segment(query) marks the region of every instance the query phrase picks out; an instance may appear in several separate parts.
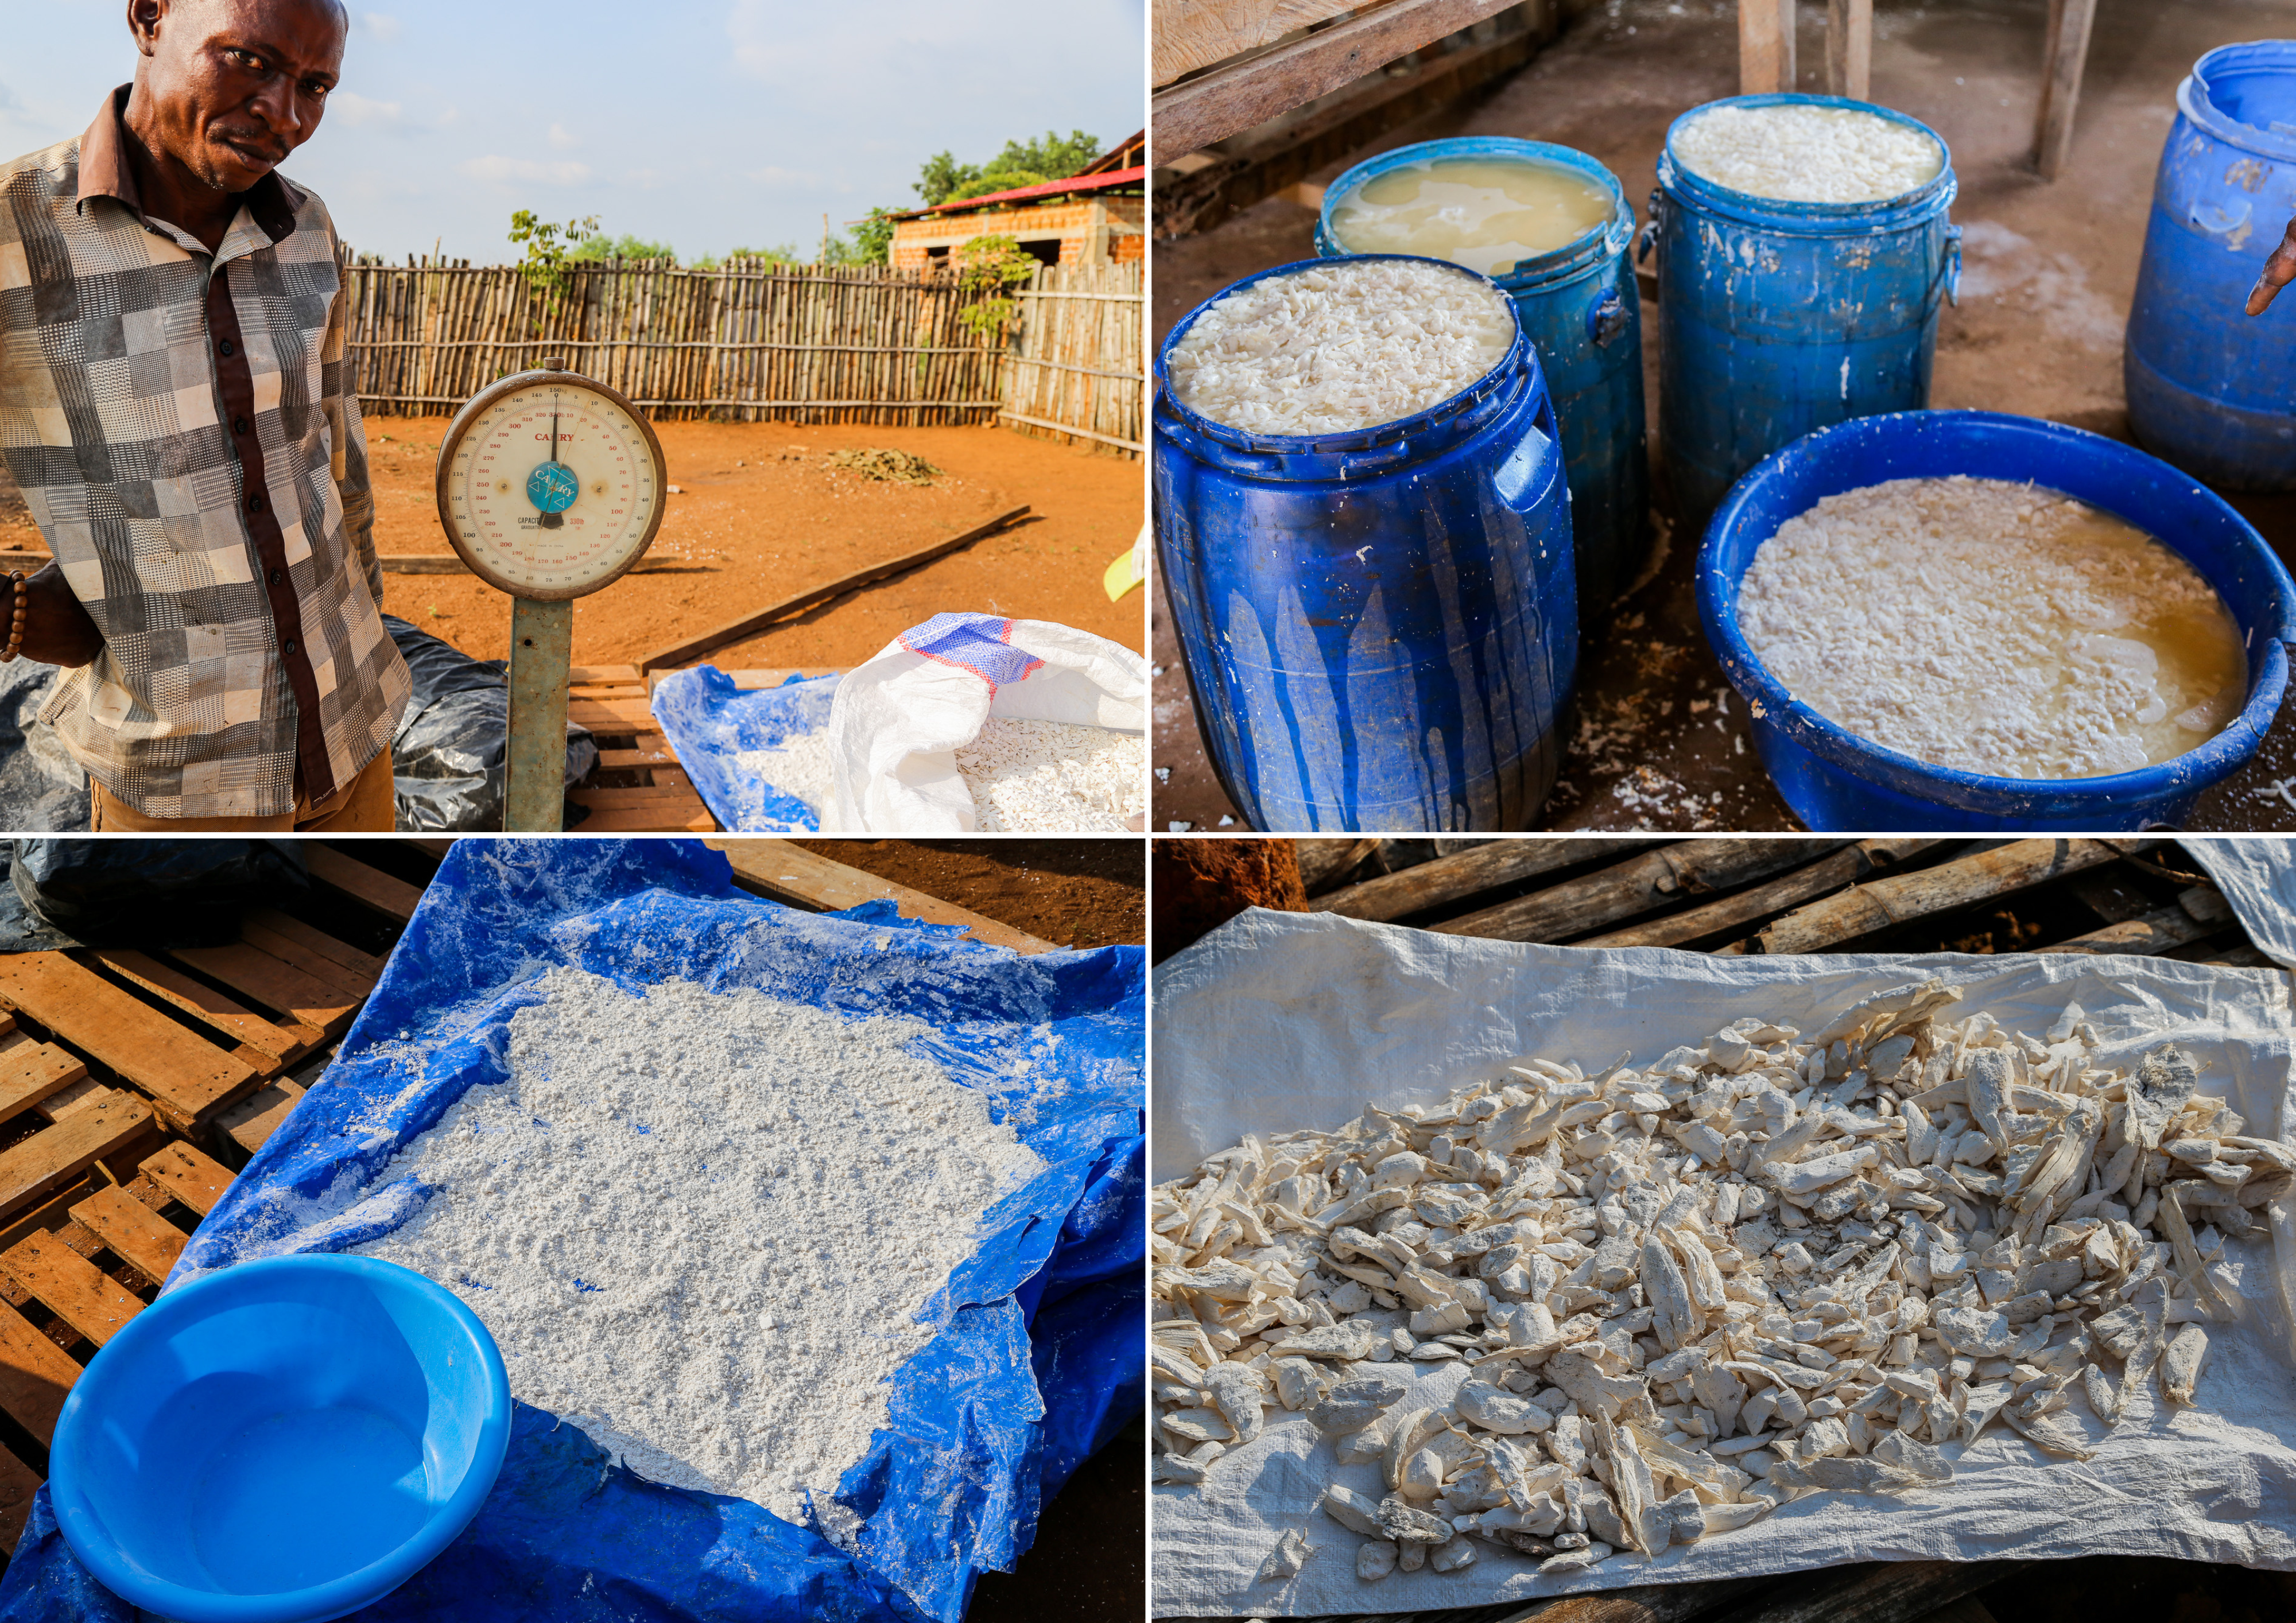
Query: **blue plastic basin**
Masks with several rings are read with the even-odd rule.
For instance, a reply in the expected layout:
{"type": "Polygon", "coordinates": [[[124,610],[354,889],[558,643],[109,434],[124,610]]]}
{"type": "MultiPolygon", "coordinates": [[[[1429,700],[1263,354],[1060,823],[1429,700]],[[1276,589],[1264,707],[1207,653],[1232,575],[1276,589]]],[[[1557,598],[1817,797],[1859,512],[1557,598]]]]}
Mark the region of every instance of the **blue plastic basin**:
{"type": "Polygon", "coordinates": [[[2242,767],[2259,749],[2282,701],[2289,671],[2285,643],[2296,634],[2296,583],[2257,532],[2220,498],[2159,459],[2102,436],[2039,420],[1977,411],[1923,411],[1858,418],[1806,436],[1764,460],[1738,482],[1714,517],[1701,549],[1697,585],[1702,627],[1733,684],[1750,702],[1755,746],[1789,807],[1813,830],[1825,832],[2130,831],[2179,823],[2202,791],[2242,767]],[[1762,542],[1824,497],[1891,480],[1956,475],[2037,483],[2066,493],[2144,529],[2185,558],[2214,587],[2242,630],[2248,665],[2247,701],[2239,717],[2200,747],[2167,763],[2105,777],[2038,781],[1983,775],[1929,764],[1857,737],[1793,699],[1756,658],[1738,628],[1739,585],[1762,542]]]}
{"type": "Polygon", "coordinates": [[[306,1254],[245,1263],[167,1293],[131,1321],[91,1362],[62,1407],[52,1446],[50,1489],[59,1525],[71,1549],[102,1583],[129,1603],[180,1623],[313,1623],[346,1615],[387,1594],[430,1562],[474,1517],[491,1488],[507,1449],[512,1407],[504,1363],[486,1327],[452,1294],[400,1266],[365,1258],[306,1254]]]}

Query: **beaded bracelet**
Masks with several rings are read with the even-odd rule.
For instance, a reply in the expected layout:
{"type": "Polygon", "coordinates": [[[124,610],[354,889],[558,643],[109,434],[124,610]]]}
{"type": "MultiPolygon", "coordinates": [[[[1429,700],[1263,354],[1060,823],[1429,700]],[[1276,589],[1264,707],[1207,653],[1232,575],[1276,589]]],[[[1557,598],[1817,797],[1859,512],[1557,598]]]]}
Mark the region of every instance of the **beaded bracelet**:
{"type": "Polygon", "coordinates": [[[0,664],[12,662],[18,659],[25,630],[27,614],[26,578],[21,570],[11,570],[7,577],[11,588],[12,619],[10,633],[4,650],[0,650],[0,664]]]}

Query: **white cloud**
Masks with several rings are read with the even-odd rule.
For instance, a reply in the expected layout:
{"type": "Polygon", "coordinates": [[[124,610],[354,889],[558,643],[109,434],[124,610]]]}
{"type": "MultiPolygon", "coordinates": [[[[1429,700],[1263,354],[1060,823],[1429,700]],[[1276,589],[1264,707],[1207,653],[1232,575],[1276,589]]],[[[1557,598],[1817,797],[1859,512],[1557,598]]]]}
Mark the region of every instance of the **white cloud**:
{"type": "Polygon", "coordinates": [[[327,109],[338,120],[355,126],[397,126],[404,120],[403,103],[373,99],[340,87],[328,97],[327,109]]]}
{"type": "Polygon", "coordinates": [[[549,127],[548,138],[552,145],[562,150],[571,150],[581,145],[580,138],[564,127],[562,124],[554,122],[549,127]]]}
{"type": "Polygon", "coordinates": [[[570,186],[587,182],[593,173],[587,165],[570,160],[553,162],[490,154],[465,161],[458,167],[463,174],[472,178],[488,182],[570,186]]]}
{"type": "Polygon", "coordinates": [[[401,20],[392,15],[373,12],[360,12],[357,19],[359,26],[381,43],[387,45],[394,43],[400,37],[402,28],[401,20]]]}

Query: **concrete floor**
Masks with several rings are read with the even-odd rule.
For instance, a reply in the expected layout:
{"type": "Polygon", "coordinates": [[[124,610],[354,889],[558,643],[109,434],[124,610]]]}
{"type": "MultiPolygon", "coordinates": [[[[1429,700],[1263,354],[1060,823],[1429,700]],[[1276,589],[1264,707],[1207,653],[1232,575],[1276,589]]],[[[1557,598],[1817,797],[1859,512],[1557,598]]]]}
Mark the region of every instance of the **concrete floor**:
{"type": "MultiPolygon", "coordinates": [[[[1959,307],[1943,312],[1931,404],[2042,416],[2126,439],[2120,348],[2159,155],[2175,113],[2175,87],[2201,53],[2234,40],[2296,35],[2296,0],[2100,0],[2069,170],[2046,184],[2029,168],[2047,0],[1876,1],[1873,97],[1939,130],[1954,154],[1966,264],[1959,307]]],[[[1696,537],[1677,537],[1659,570],[1584,651],[1577,734],[1540,825],[1561,830],[1783,830],[1798,826],[1751,755],[1742,709],[1704,644],[1690,589],[1696,537]]],[[[1611,0],[1489,92],[1395,131],[1313,176],[1321,184],[1365,156],[1412,142],[1457,135],[1502,135],[1558,142],[1589,152],[1611,168],[1637,202],[1649,195],[1666,127],[1684,110],[1737,91],[1733,0],[1611,0]]],[[[1153,314],[1157,333],[1234,280],[1270,265],[1313,256],[1311,209],[1277,197],[1195,237],[1154,243],[1153,314]]],[[[1218,827],[1233,811],[1205,762],[1161,594],[1156,603],[1154,764],[1160,775],[1152,826],[1218,827]]],[[[2195,829],[2296,831],[2296,706],[2290,706],[2252,767],[2205,799],[2189,824],[2195,829]]],[[[2296,497],[2234,498],[2285,560],[2296,566],[2296,497]]],[[[1799,36],[1802,89],[1823,90],[1824,4],[1802,4],[1799,36]]],[[[1654,452],[1656,447],[1656,307],[1644,303],[1643,316],[1654,452]]]]}

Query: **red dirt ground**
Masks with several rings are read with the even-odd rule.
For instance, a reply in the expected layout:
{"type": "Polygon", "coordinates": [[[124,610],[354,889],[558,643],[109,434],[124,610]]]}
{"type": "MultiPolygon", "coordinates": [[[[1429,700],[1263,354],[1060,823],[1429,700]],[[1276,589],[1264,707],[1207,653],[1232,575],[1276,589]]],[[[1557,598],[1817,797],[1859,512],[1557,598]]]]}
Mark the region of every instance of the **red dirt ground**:
{"type": "MultiPolygon", "coordinates": [[[[676,570],[630,575],[576,605],[573,658],[578,664],[619,664],[856,570],[924,546],[1026,504],[1032,520],[920,569],[876,584],[708,656],[720,668],[845,667],[862,662],[905,630],[943,611],[971,611],[1059,622],[1145,651],[1142,593],[1111,603],[1100,585],[1104,569],[1133,542],[1144,519],[1143,468],[1137,460],[1055,444],[1000,428],[903,428],[676,422],[655,425],[677,487],[652,556],[678,561],[676,570]],[[873,481],[826,466],[829,451],[876,448],[909,451],[945,471],[930,488],[873,481]]],[[[447,418],[370,418],[366,426],[377,499],[376,545],[384,553],[447,553],[434,502],[435,456],[447,418]]],[[[387,575],[384,607],[480,659],[505,656],[510,599],[471,576],[387,575]]],[[[0,473],[0,548],[45,545],[0,473]]]]}

